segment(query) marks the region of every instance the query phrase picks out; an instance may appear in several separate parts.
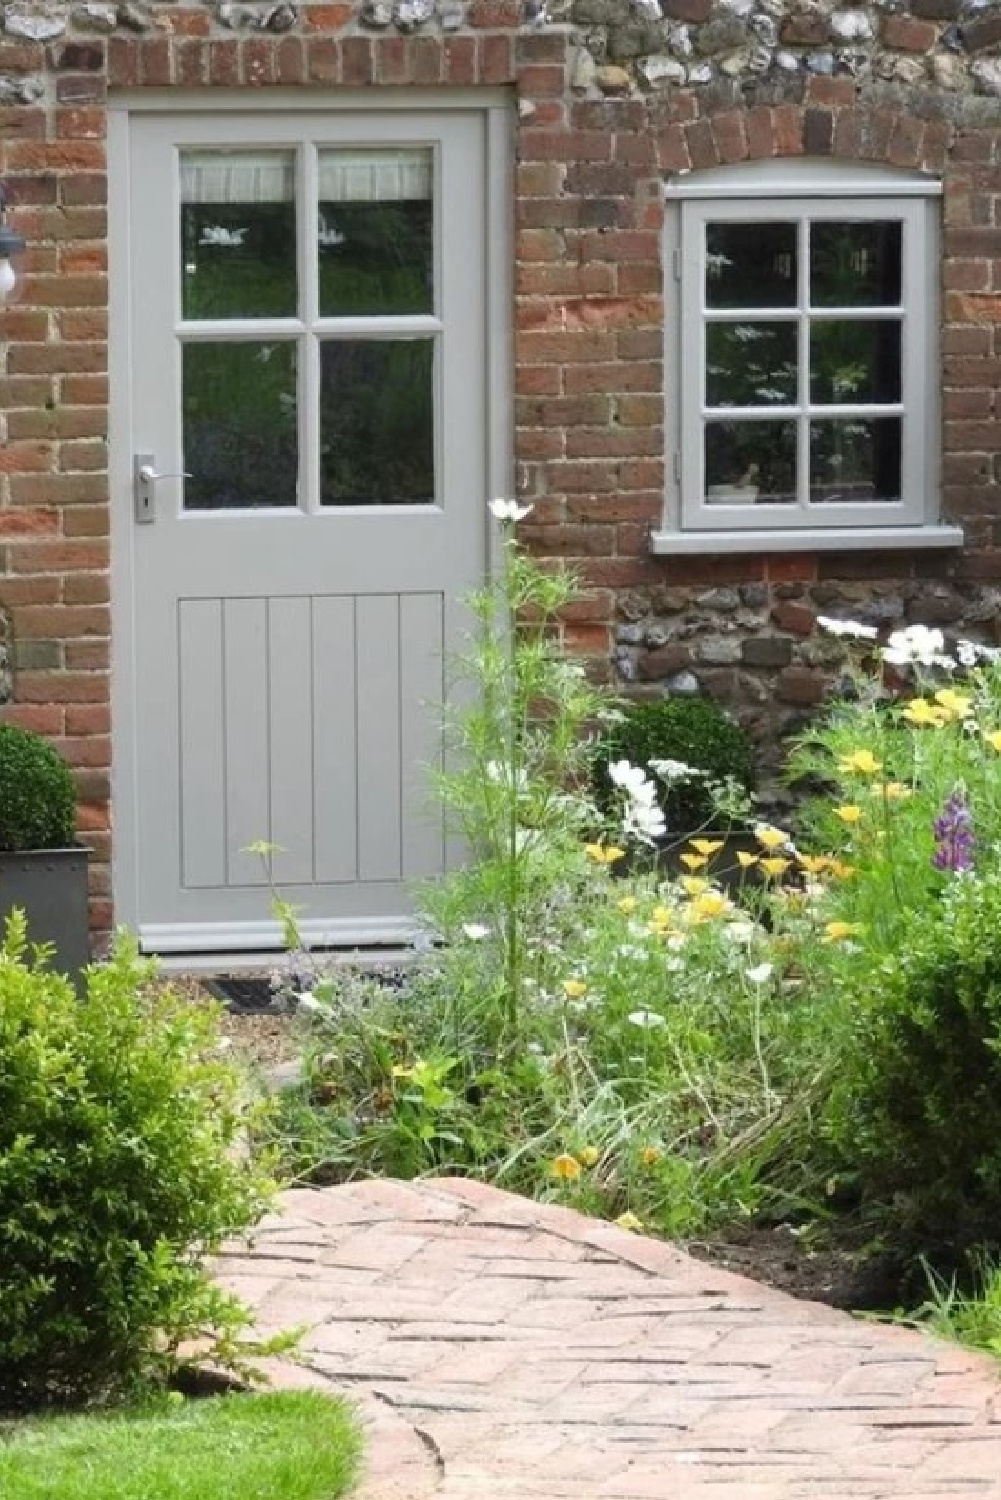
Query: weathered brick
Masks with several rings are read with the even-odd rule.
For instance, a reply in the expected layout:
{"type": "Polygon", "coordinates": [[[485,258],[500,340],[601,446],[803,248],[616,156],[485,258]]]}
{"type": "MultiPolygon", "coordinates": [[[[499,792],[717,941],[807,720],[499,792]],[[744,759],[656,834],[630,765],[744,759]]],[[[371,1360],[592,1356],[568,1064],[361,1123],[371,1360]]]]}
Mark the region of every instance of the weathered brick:
{"type": "Polygon", "coordinates": [[[904,15],[890,14],[882,17],[881,36],[885,46],[898,50],[917,53],[929,50],[935,43],[937,36],[937,29],[933,23],[904,15]]]}

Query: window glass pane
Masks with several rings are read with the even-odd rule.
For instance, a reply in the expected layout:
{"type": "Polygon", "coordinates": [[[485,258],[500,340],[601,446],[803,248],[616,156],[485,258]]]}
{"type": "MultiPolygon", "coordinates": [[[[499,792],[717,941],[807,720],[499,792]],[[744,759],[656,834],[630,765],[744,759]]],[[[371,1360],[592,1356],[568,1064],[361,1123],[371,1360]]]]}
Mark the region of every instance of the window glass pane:
{"type": "Polygon", "coordinates": [[[902,225],[898,222],[873,222],[855,223],[813,222],[810,226],[810,265],[811,303],[815,306],[899,306],[901,301],[902,225]]]}
{"type": "Polygon", "coordinates": [[[797,305],[797,227],[795,223],[707,223],[706,228],[706,306],[713,308],[785,308],[797,305]]]}
{"type": "Polygon", "coordinates": [[[429,314],[434,312],[433,159],[430,149],[324,152],[319,155],[318,255],[321,316],[429,314]]]}
{"type": "Polygon", "coordinates": [[[816,403],[862,404],[899,402],[901,398],[901,324],[896,321],[859,322],[840,320],[835,322],[813,322],[810,331],[811,356],[810,371],[811,400],[816,403]]]}
{"type": "Polygon", "coordinates": [[[793,322],[771,323],[713,323],[706,326],[706,405],[716,407],[775,405],[794,405],[797,400],[797,324],[793,322]]]}
{"type": "Polygon", "coordinates": [[[897,501],[901,499],[901,418],[894,417],[869,420],[839,420],[810,422],[810,499],[815,503],[897,501]]]}
{"type": "Polygon", "coordinates": [[[298,467],[296,347],[292,342],[185,343],[182,364],[182,408],[184,468],[192,476],[184,482],[184,504],[187,511],[296,506],[298,467]]]}
{"type": "Polygon", "coordinates": [[[706,501],[711,504],[795,503],[796,498],[797,429],[794,421],[772,422],[710,421],[705,424],[705,463],[706,501]]]}
{"type": "Polygon", "coordinates": [[[295,316],[297,312],[295,196],[295,161],[293,152],[273,151],[243,152],[182,152],[180,160],[182,312],[185,319],[209,319],[295,316]]]}
{"type": "Polygon", "coordinates": [[[321,504],[425,504],[434,503],[434,344],[432,339],[328,340],[321,345],[321,504]]]}

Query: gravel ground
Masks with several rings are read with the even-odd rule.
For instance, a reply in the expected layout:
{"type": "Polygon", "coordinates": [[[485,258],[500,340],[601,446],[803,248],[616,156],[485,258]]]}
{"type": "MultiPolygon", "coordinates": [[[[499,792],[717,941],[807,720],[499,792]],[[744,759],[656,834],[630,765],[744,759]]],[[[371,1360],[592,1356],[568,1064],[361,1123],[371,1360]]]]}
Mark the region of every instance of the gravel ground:
{"type": "MultiPolygon", "coordinates": [[[[259,1067],[269,1067],[296,1059],[301,1051],[301,1034],[294,1017],[286,1013],[240,1014],[226,1011],[221,1020],[221,1033],[231,1044],[235,1054],[259,1067]]],[[[206,990],[204,981],[196,976],[170,976],[170,987],[187,994],[193,1004],[221,1003],[206,990]]]]}

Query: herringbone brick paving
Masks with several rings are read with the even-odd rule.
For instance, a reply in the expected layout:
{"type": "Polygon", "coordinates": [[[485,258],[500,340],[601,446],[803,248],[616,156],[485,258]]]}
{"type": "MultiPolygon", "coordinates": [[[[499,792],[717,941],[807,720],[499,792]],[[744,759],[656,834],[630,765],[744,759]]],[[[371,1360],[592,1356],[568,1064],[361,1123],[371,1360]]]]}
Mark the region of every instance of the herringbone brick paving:
{"type": "Polygon", "coordinates": [[[305,1326],[302,1365],[274,1367],[281,1381],[320,1383],[358,1395],[369,1420],[369,1465],[358,1500],[769,1500],[1001,1500],[1001,1384],[994,1363],[908,1330],[861,1321],[817,1304],[803,1302],[701,1263],[670,1246],[551,1205],[539,1205],[477,1183],[450,1179],[411,1184],[377,1181],[286,1193],[250,1246],[233,1246],[220,1261],[219,1278],[253,1305],[265,1330],[305,1326]]]}

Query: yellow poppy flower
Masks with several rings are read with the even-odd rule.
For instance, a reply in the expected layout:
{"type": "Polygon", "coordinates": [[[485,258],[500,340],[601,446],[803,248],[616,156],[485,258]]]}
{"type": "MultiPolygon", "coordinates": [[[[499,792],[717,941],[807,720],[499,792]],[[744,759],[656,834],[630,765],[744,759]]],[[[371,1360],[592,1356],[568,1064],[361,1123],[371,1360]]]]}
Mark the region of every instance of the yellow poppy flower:
{"type": "Polygon", "coordinates": [[[691,872],[705,867],[708,862],[707,856],[703,855],[687,853],[683,853],[679,856],[681,861],[691,872]]]}
{"type": "Polygon", "coordinates": [[[651,914],[651,919],[653,923],[661,926],[666,925],[672,920],[674,914],[670,908],[662,905],[657,905],[651,914]]]}
{"type": "Polygon", "coordinates": [[[824,856],[813,856],[799,853],[798,858],[801,867],[809,874],[818,875],[824,872],[829,866],[829,859],[824,856]]]}
{"type": "Polygon", "coordinates": [[[791,860],[787,858],[773,856],[760,859],[760,863],[762,868],[772,877],[780,877],[790,866],[791,860]]]}
{"type": "Polygon", "coordinates": [[[915,727],[941,727],[947,720],[949,716],[948,712],[941,707],[922,699],[913,699],[902,709],[902,717],[915,727]]]}
{"type": "Polygon", "coordinates": [[[1001,752],[1001,731],[993,731],[984,735],[985,740],[996,752],[1001,752]]]}
{"type": "Polygon", "coordinates": [[[613,1222],[621,1229],[633,1232],[637,1232],[643,1229],[643,1223],[635,1214],[630,1211],[626,1211],[613,1222]]]}
{"type": "Polygon", "coordinates": [[[606,846],[600,843],[596,844],[585,844],[585,852],[590,859],[599,864],[610,865],[625,857],[625,851],[615,846],[606,846]]]}
{"type": "Polygon", "coordinates": [[[948,712],[952,717],[965,718],[969,716],[972,705],[972,698],[961,694],[952,689],[946,688],[936,692],[934,696],[935,702],[948,712]]]}
{"type": "Polygon", "coordinates": [[[618,900],[616,904],[619,911],[626,915],[630,915],[636,910],[637,902],[636,898],[631,896],[627,896],[618,900]]]}
{"type": "Polygon", "coordinates": [[[736,856],[738,863],[742,868],[746,869],[751,867],[759,862],[759,856],[753,854],[742,850],[737,852],[736,856]]]}
{"type": "Polygon", "coordinates": [[[642,1149],[640,1153],[640,1159],[643,1165],[649,1167],[655,1165],[661,1158],[661,1152],[657,1147],[651,1146],[647,1146],[642,1149]]]}
{"type": "Polygon", "coordinates": [[[563,989],[568,998],[575,999],[582,997],[587,991],[588,986],[583,980],[571,979],[563,982],[563,989]]]}
{"type": "Polygon", "coordinates": [[[694,899],[689,910],[697,920],[702,920],[712,918],[722,914],[730,908],[730,902],[720,892],[706,891],[694,899]]]}
{"type": "Polygon", "coordinates": [[[581,1166],[577,1159],[568,1153],[562,1153],[551,1161],[550,1168],[551,1174],[559,1180],[568,1181],[575,1181],[581,1176],[581,1166]]]}
{"type": "Polygon", "coordinates": [[[763,847],[770,851],[780,848],[790,842],[790,834],[770,825],[758,825],[754,830],[756,839],[763,847]]]}
{"type": "Polygon", "coordinates": [[[831,943],[846,940],[861,931],[861,924],[834,920],[826,924],[822,941],[826,943],[831,943]]]}
{"type": "Polygon", "coordinates": [[[842,861],[835,859],[831,859],[827,861],[827,868],[832,876],[837,879],[847,879],[855,873],[855,867],[842,861]]]}
{"type": "Polygon", "coordinates": [[[593,1167],[598,1162],[600,1155],[599,1150],[593,1146],[586,1146],[579,1151],[577,1158],[581,1165],[588,1168],[593,1167]]]}
{"type": "Polygon", "coordinates": [[[709,858],[723,848],[723,840],[714,840],[698,838],[690,841],[693,848],[699,853],[709,858]]]}
{"type": "Polygon", "coordinates": [[[862,809],[857,805],[851,804],[847,804],[834,809],[836,815],[840,820],[846,824],[851,825],[857,824],[862,818],[862,809]]]}
{"type": "Polygon", "coordinates": [[[882,764],[867,748],[853,752],[838,762],[839,770],[844,774],[876,775],[882,768],[882,764]]]}
{"type": "Polygon", "coordinates": [[[682,876],[679,882],[687,894],[693,897],[698,895],[705,891],[709,888],[710,882],[703,878],[691,876],[682,876]]]}

